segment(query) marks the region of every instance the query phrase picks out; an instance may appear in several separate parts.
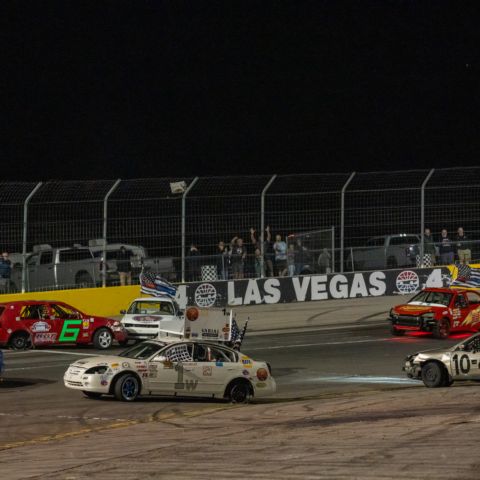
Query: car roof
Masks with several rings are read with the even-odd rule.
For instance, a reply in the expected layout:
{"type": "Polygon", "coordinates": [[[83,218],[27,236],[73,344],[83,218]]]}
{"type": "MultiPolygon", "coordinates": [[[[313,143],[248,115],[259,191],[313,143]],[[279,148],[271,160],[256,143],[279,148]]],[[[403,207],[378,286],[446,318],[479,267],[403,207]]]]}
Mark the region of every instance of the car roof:
{"type": "Polygon", "coordinates": [[[166,300],[173,301],[175,300],[171,297],[167,295],[161,295],[163,296],[147,297],[143,297],[137,298],[132,301],[132,303],[136,301],[153,301],[166,300]]]}
{"type": "Polygon", "coordinates": [[[240,353],[236,350],[235,350],[230,347],[215,342],[193,339],[174,339],[168,342],[161,340],[152,339],[150,340],[146,340],[145,343],[153,343],[164,346],[171,346],[175,344],[186,343],[192,343],[224,348],[240,353]]]}
{"type": "MultiPolygon", "coordinates": [[[[453,288],[443,287],[439,288],[435,287],[428,287],[423,289],[423,291],[439,292],[444,293],[464,292],[473,291],[468,289],[462,288],[453,288]]],[[[480,293],[480,292],[476,292],[476,293],[480,293]]]]}
{"type": "Polygon", "coordinates": [[[1,302],[0,305],[11,306],[15,306],[36,305],[40,305],[48,303],[52,303],[66,305],[73,308],[71,305],[69,305],[62,301],[54,300],[17,300],[19,301],[1,302]]]}

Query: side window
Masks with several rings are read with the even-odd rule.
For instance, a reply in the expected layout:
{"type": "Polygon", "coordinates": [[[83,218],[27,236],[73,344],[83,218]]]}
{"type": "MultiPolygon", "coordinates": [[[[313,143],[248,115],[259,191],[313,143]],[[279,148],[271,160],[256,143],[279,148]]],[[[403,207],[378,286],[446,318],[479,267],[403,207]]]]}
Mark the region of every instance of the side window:
{"type": "Polygon", "coordinates": [[[390,241],[390,245],[404,245],[408,243],[407,237],[392,237],[390,241]]]}
{"type": "Polygon", "coordinates": [[[171,347],[165,351],[165,355],[168,360],[172,362],[190,362],[194,361],[193,346],[192,344],[178,344],[180,345],[175,345],[171,347]]]}
{"type": "Polygon", "coordinates": [[[40,258],[40,264],[42,265],[47,264],[51,264],[53,259],[53,252],[51,251],[44,251],[46,252],[42,252],[40,258]]]}
{"type": "Polygon", "coordinates": [[[466,295],[467,295],[468,303],[471,305],[479,305],[480,303],[480,296],[477,294],[473,292],[467,292],[466,295]]]}
{"type": "Polygon", "coordinates": [[[48,314],[48,309],[45,305],[41,305],[34,304],[36,305],[28,305],[22,308],[20,315],[21,319],[30,319],[39,320],[37,319],[47,318],[48,314]]]}
{"type": "Polygon", "coordinates": [[[209,347],[210,351],[210,361],[215,362],[236,362],[236,357],[235,353],[229,351],[221,348],[213,347],[209,347]]]}
{"type": "Polygon", "coordinates": [[[459,308],[465,308],[469,305],[468,304],[463,294],[459,294],[456,299],[455,302],[455,306],[459,308]]]}
{"type": "Polygon", "coordinates": [[[162,313],[166,314],[173,315],[173,307],[171,303],[167,302],[162,302],[161,301],[159,310],[161,314],[162,313]]]}

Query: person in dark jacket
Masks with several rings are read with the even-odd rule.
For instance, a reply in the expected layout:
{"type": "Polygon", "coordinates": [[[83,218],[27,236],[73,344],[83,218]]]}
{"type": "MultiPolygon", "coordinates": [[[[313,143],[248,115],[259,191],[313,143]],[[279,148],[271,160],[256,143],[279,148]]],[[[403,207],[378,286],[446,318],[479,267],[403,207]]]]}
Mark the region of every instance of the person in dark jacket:
{"type": "Polygon", "coordinates": [[[0,258],[0,290],[7,292],[9,291],[11,272],[11,262],[8,257],[9,257],[8,252],[3,252],[0,258]]]}
{"type": "Polygon", "coordinates": [[[187,281],[196,281],[200,280],[201,276],[201,265],[200,252],[195,244],[191,244],[190,249],[187,255],[186,262],[187,260],[187,270],[186,274],[187,278],[187,281]]]}
{"type": "Polygon", "coordinates": [[[132,277],[131,252],[126,250],[125,246],[121,246],[117,256],[117,269],[119,274],[120,284],[121,286],[125,286],[126,284],[131,285],[132,277]]]}
{"type": "Polygon", "coordinates": [[[453,242],[449,239],[447,230],[442,228],[441,235],[439,249],[441,264],[445,265],[449,265],[454,263],[454,251],[455,253],[453,242]]]}

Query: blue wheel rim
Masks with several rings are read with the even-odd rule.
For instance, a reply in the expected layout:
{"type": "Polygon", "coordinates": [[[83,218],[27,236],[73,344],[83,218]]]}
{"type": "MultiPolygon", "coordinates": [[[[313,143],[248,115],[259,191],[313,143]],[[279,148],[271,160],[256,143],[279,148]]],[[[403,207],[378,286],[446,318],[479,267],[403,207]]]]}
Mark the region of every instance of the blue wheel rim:
{"type": "Polygon", "coordinates": [[[137,389],[137,385],[135,379],[131,378],[127,378],[123,383],[122,386],[122,392],[125,398],[129,399],[134,397],[136,394],[137,389]]]}

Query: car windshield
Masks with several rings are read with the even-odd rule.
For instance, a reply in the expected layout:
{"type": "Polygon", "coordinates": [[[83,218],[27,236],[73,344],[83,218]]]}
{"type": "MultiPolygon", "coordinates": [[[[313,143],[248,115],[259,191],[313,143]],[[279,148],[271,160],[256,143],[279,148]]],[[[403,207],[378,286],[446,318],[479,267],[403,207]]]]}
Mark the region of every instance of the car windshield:
{"type": "Polygon", "coordinates": [[[171,302],[165,301],[136,301],[138,302],[133,302],[128,311],[128,314],[139,314],[160,315],[162,314],[173,315],[173,306],[171,302]]]}
{"type": "Polygon", "coordinates": [[[150,357],[155,354],[163,348],[164,348],[165,344],[145,342],[137,344],[122,352],[118,355],[121,357],[136,359],[146,359],[150,357]]]}
{"type": "Polygon", "coordinates": [[[452,297],[451,293],[432,291],[422,291],[413,298],[409,303],[419,302],[420,303],[425,303],[440,304],[445,306],[449,305],[452,297]]]}

